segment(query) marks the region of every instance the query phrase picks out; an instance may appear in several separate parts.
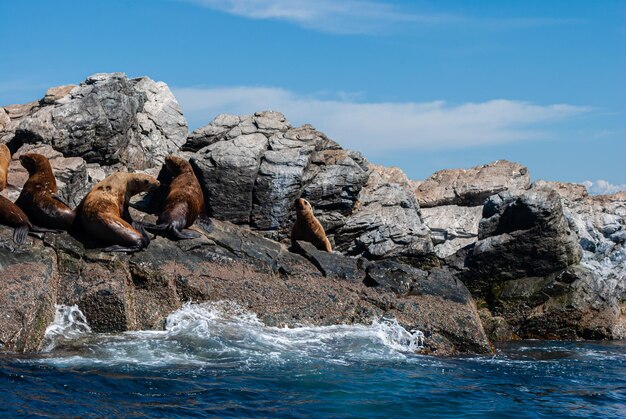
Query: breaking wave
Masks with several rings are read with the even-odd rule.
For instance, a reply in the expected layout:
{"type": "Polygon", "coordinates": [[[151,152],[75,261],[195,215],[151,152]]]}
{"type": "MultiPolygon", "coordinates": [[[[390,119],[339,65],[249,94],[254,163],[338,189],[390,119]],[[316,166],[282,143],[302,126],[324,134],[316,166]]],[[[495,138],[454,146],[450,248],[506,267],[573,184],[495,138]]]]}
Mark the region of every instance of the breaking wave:
{"type": "Polygon", "coordinates": [[[187,304],[167,317],[164,331],[142,331],[117,334],[93,334],[78,307],[58,306],[55,321],[47,328],[42,361],[58,366],[84,366],[100,364],[113,365],[172,366],[193,365],[247,368],[268,364],[305,363],[320,362],[346,364],[357,361],[401,359],[423,347],[424,335],[419,331],[408,331],[392,319],[381,319],[373,321],[371,325],[344,325],[284,328],[266,326],[252,313],[233,303],[225,302],[199,304],[187,304]]]}

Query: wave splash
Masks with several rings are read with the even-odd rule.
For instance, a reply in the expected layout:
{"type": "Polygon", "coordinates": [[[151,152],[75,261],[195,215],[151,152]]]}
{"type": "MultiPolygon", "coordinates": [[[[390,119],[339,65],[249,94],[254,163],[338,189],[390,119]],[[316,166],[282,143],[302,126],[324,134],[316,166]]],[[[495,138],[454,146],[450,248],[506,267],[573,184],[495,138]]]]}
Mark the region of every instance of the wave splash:
{"type": "Polygon", "coordinates": [[[93,334],[78,307],[58,306],[55,320],[46,331],[46,344],[42,361],[61,366],[74,366],[98,364],[156,366],[183,365],[250,368],[272,364],[281,365],[291,363],[315,363],[319,362],[347,365],[354,361],[403,359],[423,347],[425,338],[422,332],[417,330],[407,331],[394,319],[375,319],[371,325],[346,325],[299,327],[270,327],[263,324],[256,315],[231,302],[215,302],[200,304],[188,303],[167,317],[164,331],[143,331],[118,334],[93,334]]]}

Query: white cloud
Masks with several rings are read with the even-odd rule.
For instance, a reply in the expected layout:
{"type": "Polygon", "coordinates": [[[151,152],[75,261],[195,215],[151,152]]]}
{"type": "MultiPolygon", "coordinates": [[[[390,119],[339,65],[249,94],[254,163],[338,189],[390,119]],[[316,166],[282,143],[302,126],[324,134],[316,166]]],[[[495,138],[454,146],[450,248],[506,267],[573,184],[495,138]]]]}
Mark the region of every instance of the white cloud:
{"type": "Polygon", "coordinates": [[[626,184],[612,184],[605,180],[601,180],[591,181],[587,180],[582,183],[587,189],[590,194],[599,194],[603,195],[607,194],[611,194],[622,191],[626,191],[626,184]]]}
{"type": "Polygon", "coordinates": [[[414,149],[436,149],[459,148],[524,140],[551,138],[551,125],[591,110],[589,108],[562,104],[542,106],[526,102],[507,100],[493,100],[485,102],[450,105],[443,101],[425,102],[396,102],[366,103],[348,99],[322,98],[315,96],[299,95],[284,89],[267,87],[223,87],[219,88],[173,88],[174,92],[186,115],[192,128],[207,124],[219,113],[248,114],[262,110],[282,111],[293,126],[310,123],[346,147],[359,150],[371,155],[391,150],[414,149]]]}
{"type": "Polygon", "coordinates": [[[398,24],[444,24],[457,23],[477,24],[495,29],[551,25],[578,22],[577,20],[564,18],[518,17],[495,19],[478,19],[460,15],[440,14],[431,13],[427,14],[414,12],[407,9],[402,9],[388,3],[369,0],[180,0],[237,16],[258,20],[267,19],[287,21],[309,29],[325,32],[345,34],[369,33],[389,28],[398,24]]]}

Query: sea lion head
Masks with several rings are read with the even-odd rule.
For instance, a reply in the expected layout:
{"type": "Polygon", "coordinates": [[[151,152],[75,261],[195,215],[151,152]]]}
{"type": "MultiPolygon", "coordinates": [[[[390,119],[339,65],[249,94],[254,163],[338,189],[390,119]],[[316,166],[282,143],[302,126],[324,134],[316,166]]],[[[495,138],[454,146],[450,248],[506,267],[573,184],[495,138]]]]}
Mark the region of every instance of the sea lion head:
{"type": "Polygon", "coordinates": [[[300,213],[305,213],[312,212],[312,207],[310,203],[305,199],[304,198],[300,198],[298,199],[297,199],[294,205],[297,212],[300,213]]]}
{"type": "Polygon", "coordinates": [[[180,157],[173,155],[168,155],[165,159],[165,164],[169,172],[174,175],[177,175],[186,170],[191,170],[190,163],[186,160],[180,157]]]}
{"type": "Polygon", "coordinates": [[[143,192],[147,192],[152,191],[156,189],[160,186],[160,182],[152,176],[144,174],[129,174],[129,179],[127,183],[127,191],[134,195],[143,192]]]}
{"type": "Polygon", "coordinates": [[[51,171],[49,160],[44,156],[40,154],[34,153],[25,153],[27,154],[22,154],[19,158],[22,165],[29,173],[31,175],[39,170],[49,168],[51,171]]]}

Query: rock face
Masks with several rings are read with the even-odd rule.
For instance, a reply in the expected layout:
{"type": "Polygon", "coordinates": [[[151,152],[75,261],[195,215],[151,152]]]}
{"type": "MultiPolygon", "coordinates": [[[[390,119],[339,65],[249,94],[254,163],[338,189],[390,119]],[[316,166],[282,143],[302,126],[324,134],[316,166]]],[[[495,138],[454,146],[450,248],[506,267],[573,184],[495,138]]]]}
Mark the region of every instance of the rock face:
{"type": "MultiPolygon", "coordinates": [[[[0,317],[0,337],[4,350],[28,351],[37,349],[46,326],[54,318],[54,304],[78,305],[94,332],[119,332],[129,330],[162,328],[165,317],[185,302],[232,301],[258,314],[263,323],[276,326],[319,325],[366,322],[384,315],[395,317],[407,330],[418,329],[426,332],[425,351],[442,355],[463,352],[491,352],[489,342],[484,333],[473,301],[466,288],[450,278],[429,278],[428,274],[397,261],[378,262],[364,267],[355,259],[335,253],[325,255],[330,258],[313,264],[306,258],[291,252],[284,246],[246,229],[226,222],[215,221],[213,230],[209,233],[197,229],[202,235],[199,239],[176,242],[156,238],[145,251],[130,255],[106,254],[85,246],[68,234],[46,234],[43,240],[30,238],[23,247],[13,248],[10,229],[0,226],[0,270],[7,286],[0,287],[0,302],[4,315],[0,317]],[[392,272],[400,272],[397,282],[408,284],[408,288],[389,285],[392,272]]],[[[309,249],[309,258],[320,258],[315,249],[309,249]]]]}
{"type": "Polygon", "coordinates": [[[89,163],[110,164],[121,163],[131,169],[143,169],[159,165],[167,154],[178,151],[186,139],[187,125],[179,106],[168,87],[163,82],[155,82],[148,78],[129,79],[122,73],[92,75],[78,86],[64,86],[50,89],[42,100],[27,109],[14,110],[8,114],[11,120],[9,131],[14,131],[12,136],[6,130],[3,139],[15,148],[24,143],[42,143],[50,145],[65,156],[81,157],[89,163]]]}
{"type": "Polygon", "coordinates": [[[460,249],[477,241],[479,224],[482,217],[483,206],[467,206],[445,205],[436,207],[422,208],[421,213],[424,223],[431,231],[431,235],[434,246],[434,250],[438,257],[444,258],[455,253],[460,249]]]}
{"type": "Polygon", "coordinates": [[[446,205],[476,206],[481,205],[485,199],[494,194],[507,190],[513,192],[528,189],[530,185],[530,180],[527,168],[519,164],[502,160],[469,169],[451,169],[439,171],[424,181],[415,183],[415,193],[420,206],[425,208],[446,205]]]}
{"type": "Polygon", "coordinates": [[[421,222],[419,208],[406,177],[396,168],[393,178],[384,173],[385,169],[369,164],[360,153],[344,149],[308,124],[294,129],[279,112],[266,111],[243,117],[220,115],[208,125],[193,132],[185,146],[186,150],[197,150],[191,160],[204,191],[209,215],[217,219],[248,225],[278,240],[286,238],[294,219],[293,203],[300,196],[310,201],[332,244],[348,254],[375,258],[399,256],[421,256],[433,252],[429,231],[421,222]]]}

